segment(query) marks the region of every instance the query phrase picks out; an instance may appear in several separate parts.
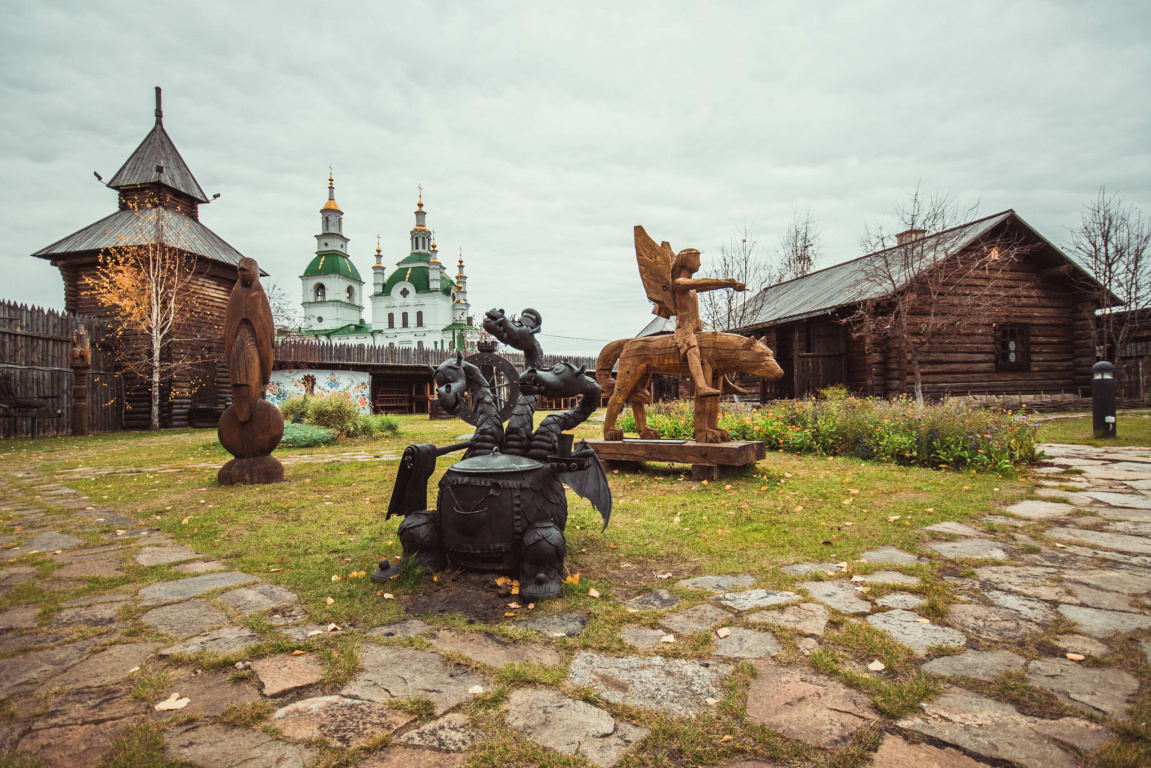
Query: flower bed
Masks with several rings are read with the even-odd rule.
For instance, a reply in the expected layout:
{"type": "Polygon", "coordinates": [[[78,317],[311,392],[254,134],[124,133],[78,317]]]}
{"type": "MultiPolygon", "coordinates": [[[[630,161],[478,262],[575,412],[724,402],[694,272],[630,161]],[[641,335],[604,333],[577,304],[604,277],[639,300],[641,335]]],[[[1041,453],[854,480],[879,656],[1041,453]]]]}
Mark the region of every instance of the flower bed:
{"type": "MultiPolygon", "coordinates": [[[[919,406],[911,399],[888,400],[845,396],[842,391],[830,390],[817,399],[774,402],[756,409],[738,405],[724,406],[718,426],[731,432],[733,440],[765,440],[769,449],[805,454],[851,456],[909,465],[1001,472],[1042,458],[1038,437],[1038,427],[1023,411],[983,410],[953,403],[919,406]]],[[[648,408],[648,424],[666,438],[691,439],[693,431],[692,401],[677,401],[648,408]]],[[[628,413],[619,419],[624,432],[635,432],[634,418],[628,413]]]]}

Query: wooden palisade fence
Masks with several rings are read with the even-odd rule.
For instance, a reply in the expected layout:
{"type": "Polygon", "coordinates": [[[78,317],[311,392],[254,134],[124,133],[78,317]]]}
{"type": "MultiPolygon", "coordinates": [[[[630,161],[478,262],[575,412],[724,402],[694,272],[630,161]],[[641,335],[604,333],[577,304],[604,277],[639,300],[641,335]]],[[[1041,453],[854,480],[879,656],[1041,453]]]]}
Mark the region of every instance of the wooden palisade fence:
{"type": "Polygon", "coordinates": [[[105,340],[108,335],[108,325],[105,321],[37,308],[9,301],[0,301],[0,438],[72,434],[74,393],[78,384],[72,362],[75,333],[83,327],[90,341],[91,361],[86,374],[87,406],[89,431],[109,431],[121,428],[123,409],[122,382],[114,370],[111,348],[105,340]],[[13,399],[23,402],[23,407],[11,407],[13,399]]]}

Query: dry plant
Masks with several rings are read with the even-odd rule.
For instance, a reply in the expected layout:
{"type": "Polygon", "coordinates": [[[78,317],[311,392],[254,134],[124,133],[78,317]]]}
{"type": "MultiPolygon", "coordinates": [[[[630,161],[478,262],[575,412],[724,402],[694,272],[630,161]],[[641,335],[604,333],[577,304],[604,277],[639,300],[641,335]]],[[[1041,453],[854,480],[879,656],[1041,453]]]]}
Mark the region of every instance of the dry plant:
{"type": "Polygon", "coordinates": [[[1024,289],[998,279],[999,273],[1015,264],[1023,254],[1023,243],[1008,235],[986,237],[960,248],[969,235],[965,225],[974,221],[977,207],[964,208],[947,195],[925,196],[917,189],[906,203],[896,208],[897,231],[883,223],[869,229],[860,241],[865,253],[873,254],[862,263],[861,295],[876,297],[863,300],[848,321],[853,336],[864,339],[871,348],[889,348],[905,356],[913,378],[916,402],[923,404],[922,360],[944,337],[967,326],[980,326],[1021,298],[1024,289]]]}
{"type": "Polygon", "coordinates": [[[745,327],[754,321],[760,308],[758,294],[763,288],[806,275],[818,260],[821,240],[818,224],[812,219],[809,210],[801,216],[797,209],[773,256],[767,255],[754,237],[751,226],[745,222],[742,230],[721,246],[719,258],[713,257],[706,275],[717,278],[732,278],[747,285],[747,293],[728,291],[710,291],[699,295],[701,317],[706,327],[713,330],[730,331],[745,327]]]}
{"type": "Polygon", "coordinates": [[[1144,309],[1151,301],[1151,224],[1134,205],[1127,205],[1119,195],[1107,195],[1106,188],[1102,186],[1096,199],[1086,204],[1080,224],[1070,231],[1071,240],[1069,251],[1096,277],[1098,284],[1090,288],[1094,299],[1093,306],[1102,308],[1094,323],[1096,348],[1117,366],[1121,378],[1124,371],[1122,351],[1131,337],[1139,328],[1143,313],[1121,311],[1144,309]],[[1117,297],[1122,306],[1114,305],[1117,297]]]}
{"type": "MultiPolygon", "coordinates": [[[[199,302],[193,286],[203,270],[200,260],[181,245],[182,234],[165,227],[164,209],[150,201],[132,207],[136,220],[133,230],[145,233],[144,243],[126,243],[101,250],[96,275],[85,280],[100,305],[114,311],[113,335],[118,364],[126,374],[125,381],[150,385],[150,429],[159,429],[161,388],[186,374],[193,389],[198,385],[197,374],[205,376],[203,331],[220,324],[221,319],[199,302]]],[[[177,394],[173,385],[170,396],[177,394]]]]}

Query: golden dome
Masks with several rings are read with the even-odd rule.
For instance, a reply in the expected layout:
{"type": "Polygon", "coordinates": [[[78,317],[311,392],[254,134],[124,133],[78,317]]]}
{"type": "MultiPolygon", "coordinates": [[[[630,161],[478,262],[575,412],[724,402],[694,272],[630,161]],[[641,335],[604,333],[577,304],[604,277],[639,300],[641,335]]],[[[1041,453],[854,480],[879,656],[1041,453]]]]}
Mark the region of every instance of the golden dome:
{"type": "Polygon", "coordinates": [[[338,211],[342,212],[334,199],[329,199],[323,206],[322,210],[331,210],[338,211]]]}

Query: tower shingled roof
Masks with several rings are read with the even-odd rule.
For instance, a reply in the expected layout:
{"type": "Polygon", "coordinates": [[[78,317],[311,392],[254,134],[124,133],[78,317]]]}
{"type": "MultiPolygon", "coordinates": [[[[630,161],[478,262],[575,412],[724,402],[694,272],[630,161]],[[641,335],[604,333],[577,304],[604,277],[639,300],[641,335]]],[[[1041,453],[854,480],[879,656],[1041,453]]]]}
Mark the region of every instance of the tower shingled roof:
{"type": "Polygon", "coordinates": [[[206,196],[164,128],[162,122],[162,112],[160,104],[160,88],[156,88],[156,121],[153,128],[123,165],[106,185],[117,190],[126,187],[147,184],[161,184],[186,195],[201,203],[209,202],[206,196]],[[164,171],[158,171],[156,166],[161,166],[164,171]]]}

